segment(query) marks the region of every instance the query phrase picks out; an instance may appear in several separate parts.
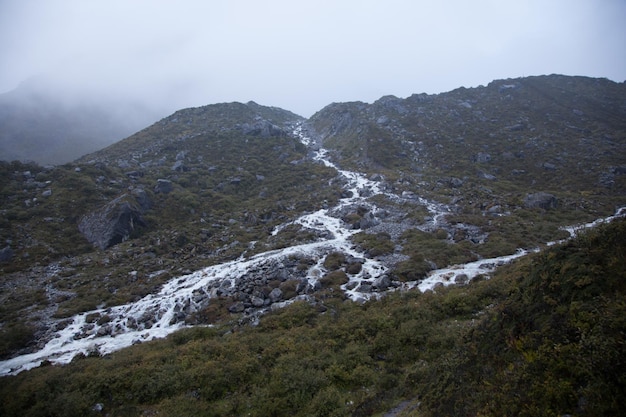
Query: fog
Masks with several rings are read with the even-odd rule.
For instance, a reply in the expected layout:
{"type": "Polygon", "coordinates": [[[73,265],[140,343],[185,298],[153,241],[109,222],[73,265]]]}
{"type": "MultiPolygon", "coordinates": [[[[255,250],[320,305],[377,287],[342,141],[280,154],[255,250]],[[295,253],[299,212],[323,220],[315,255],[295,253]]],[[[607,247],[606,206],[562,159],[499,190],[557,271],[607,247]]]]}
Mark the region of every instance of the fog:
{"type": "Polygon", "coordinates": [[[307,117],[329,103],[356,100],[371,102],[389,93],[403,98],[414,93],[439,93],[462,86],[474,87],[496,79],[555,73],[608,78],[620,82],[626,78],[626,3],[622,0],[535,0],[523,1],[475,0],[424,1],[420,0],[318,0],[314,1],[258,0],[203,1],[199,0],[118,0],[96,1],[72,0],[4,0],[0,1],[0,93],[7,92],[34,76],[48,81],[59,95],[87,95],[104,99],[135,101],[165,114],[177,109],[220,102],[253,100],[261,104],[281,107],[307,117]]]}

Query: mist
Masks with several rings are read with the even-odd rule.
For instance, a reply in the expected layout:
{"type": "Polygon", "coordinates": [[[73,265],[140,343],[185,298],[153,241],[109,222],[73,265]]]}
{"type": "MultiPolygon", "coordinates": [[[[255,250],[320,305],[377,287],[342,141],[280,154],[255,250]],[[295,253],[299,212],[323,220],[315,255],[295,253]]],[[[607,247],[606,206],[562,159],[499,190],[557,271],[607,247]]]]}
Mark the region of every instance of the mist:
{"type": "Polygon", "coordinates": [[[486,84],[495,79],[554,73],[602,77],[622,82],[626,77],[626,3],[620,0],[535,0],[507,2],[493,0],[436,2],[408,0],[354,0],[334,1],[236,0],[225,2],[148,0],[92,2],[77,0],[6,0],[0,3],[0,92],[9,92],[32,77],[44,79],[59,100],[96,99],[101,102],[128,102],[161,117],[181,108],[224,102],[253,100],[261,104],[281,107],[307,117],[330,103],[355,100],[371,102],[386,94],[405,97],[415,93],[436,93],[486,84]]]}

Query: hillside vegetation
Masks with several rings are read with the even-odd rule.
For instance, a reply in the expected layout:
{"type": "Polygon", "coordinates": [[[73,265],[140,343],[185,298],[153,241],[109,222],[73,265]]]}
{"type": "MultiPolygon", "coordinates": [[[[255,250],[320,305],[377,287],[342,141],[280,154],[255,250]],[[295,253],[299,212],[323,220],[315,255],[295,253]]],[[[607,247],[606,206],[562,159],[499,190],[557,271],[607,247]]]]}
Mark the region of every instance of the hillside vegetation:
{"type": "Polygon", "coordinates": [[[1,414],[9,416],[149,415],[352,416],[383,415],[384,411],[399,405],[396,416],[484,415],[552,416],[559,415],[587,416],[618,415],[625,409],[626,341],[626,221],[620,220],[502,269],[491,279],[423,294],[412,292],[391,294],[382,300],[361,305],[345,301],[330,292],[321,297],[324,309],[300,302],[262,318],[257,327],[235,327],[227,321],[210,328],[195,328],[181,331],[164,340],[146,343],[103,357],[80,357],[67,366],[46,366],[0,380],[1,414]]]}
{"type": "MultiPolygon", "coordinates": [[[[61,318],[104,305],[117,305],[136,300],[156,290],[168,279],[213,264],[237,258],[244,253],[287,246],[282,237],[271,237],[270,233],[276,225],[287,222],[306,210],[316,210],[337,200],[340,194],[340,184],[331,184],[336,174],[334,170],[305,159],[307,150],[298,140],[288,135],[287,121],[296,122],[300,117],[285,111],[256,105],[233,103],[181,111],[123,141],[74,163],[51,168],[17,162],[0,162],[0,197],[3,202],[0,223],[0,241],[7,243],[0,266],[1,279],[0,336],[0,358],[20,349],[35,349],[38,336],[50,326],[48,316],[61,318]],[[104,232],[94,226],[89,230],[96,240],[92,244],[79,229],[85,220],[93,217],[122,230],[115,231],[109,240],[99,239],[104,232]],[[254,251],[250,244],[260,240],[254,251]]],[[[289,237],[293,241],[308,238],[295,228],[289,237]]]]}
{"type": "Polygon", "coordinates": [[[454,201],[466,216],[489,213],[521,213],[525,196],[532,192],[549,192],[558,198],[560,212],[612,213],[617,202],[623,201],[626,190],[625,142],[626,138],[626,85],[603,79],[552,75],[493,81],[489,85],[470,89],[462,88],[436,95],[416,94],[404,99],[386,96],[371,104],[357,102],[331,104],[311,117],[309,122],[327,146],[335,150],[335,157],[340,164],[354,169],[377,172],[387,175],[395,191],[409,191],[444,202],[454,201]]]}
{"type": "Polygon", "coordinates": [[[362,189],[358,202],[330,211],[353,235],[341,253],[332,248],[318,258],[301,254],[269,263],[240,281],[246,288],[212,294],[202,308],[181,315],[180,324],[213,326],[189,328],[161,341],[147,342],[101,358],[96,351],[65,366],[46,366],[0,379],[1,415],[244,415],[377,415],[398,406],[397,415],[616,415],[624,406],[624,321],[625,221],[619,220],[556,247],[545,244],[571,236],[565,228],[608,216],[626,205],[626,84],[599,79],[555,75],[495,81],[486,86],[433,95],[417,94],[405,99],[387,96],[373,103],[332,103],[307,120],[286,110],[249,103],[225,103],[181,110],[125,139],[68,164],[53,167],[14,161],[0,163],[0,360],[39,350],[78,313],[103,310],[88,317],[87,323],[107,324],[109,307],[132,303],[158,291],[168,281],[207,267],[302,243],[327,242],[329,233],[292,222],[302,215],[331,207],[352,195],[338,171],[315,159],[314,151],[322,145],[339,168],[357,171],[381,192],[362,189]],[[419,282],[435,269],[512,254],[519,248],[542,251],[469,283],[458,275],[461,286],[424,293],[398,290],[408,281],[419,282]],[[387,293],[365,282],[353,283],[380,301],[348,303],[340,286],[363,269],[366,257],[384,266],[387,293]],[[306,295],[310,303],[299,302],[261,318],[258,326],[251,296],[262,303],[279,290],[283,301],[306,295]],[[299,286],[316,263],[319,269],[314,286],[299,286]]]}

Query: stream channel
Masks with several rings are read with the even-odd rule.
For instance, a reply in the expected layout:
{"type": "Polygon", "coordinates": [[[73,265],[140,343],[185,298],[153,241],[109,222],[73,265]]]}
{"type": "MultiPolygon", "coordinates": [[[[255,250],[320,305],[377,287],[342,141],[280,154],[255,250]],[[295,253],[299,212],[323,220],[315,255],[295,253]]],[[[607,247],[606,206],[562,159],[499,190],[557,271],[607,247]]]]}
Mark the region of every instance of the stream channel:
{"type": "MultiPolygon", "coordinates": [[[[206,307],[211,299],[234,290],[248,279],[253,279],[271,264],[273,268],[289,259],[304,257],[315,260],[305,272],[304,284],[309,289],[288,300],[277,300],[270,305],[255,305],[254,311],[257,316],[270,309],[280,308],[296,300],[309,299],[325,274],[324,261],[328,253],[339,252],[359,261],[361,268],[357,273],[348,274],[349,281],[341,286],[347,298],[359,303],[379,296],[388,291],[416,289],[426,291],[438,285],[449,285],[462,280],[467,281],[481,274],[489,274],[499,266],[529,253],[522,249],[511,255],[482,260],[431,271],[425,279],[413,282],[390,282],[387,266],[379,260],[368,258],[349,238],[360,231],[342,221],[340,214],[345,207],[366,207],[375,219],[379,210],[369,197],[382,194],[391,200],[401,198],[385,191],[380,180],[369,179],[358,173],[340,169],[330,161],[327,150],[320,148],[312,153],[315,160],[335,169],[345,181],[345,198],[341,198],[337,206],[302,215],[294,221],[277,227],[271,234],[277,235],[290,224],[297,224],[322,236],[318,241],[270,251],[212,266],[170,280],[157,292],[132,303],[81,313],[65,321],[67,325],[51,333],[48,341],[40,350],[0,362],[0,376],[14,374],[39,366],[44,360],[56,364],[67,364],[78,354],[96,353],[103,355],[146,341],[164,337],[188,325],[183,317],[206,307]],[[106,322],[88,320],[89,316],[107,316],[106,322]]],[[[430,227],[436,227],[449,211],[448,206],[416,197],[418,202],[429,210],[430,227]]],[[[626,210],[620,209],[614,216],[581,226],[566,228],[572,236],[581,228],[591,227],[625,214],[626,210]]],[[[313,142],[306,135],[301,126],[296,126],[294,132],[306,146],[313,147],[313,142]]]]}

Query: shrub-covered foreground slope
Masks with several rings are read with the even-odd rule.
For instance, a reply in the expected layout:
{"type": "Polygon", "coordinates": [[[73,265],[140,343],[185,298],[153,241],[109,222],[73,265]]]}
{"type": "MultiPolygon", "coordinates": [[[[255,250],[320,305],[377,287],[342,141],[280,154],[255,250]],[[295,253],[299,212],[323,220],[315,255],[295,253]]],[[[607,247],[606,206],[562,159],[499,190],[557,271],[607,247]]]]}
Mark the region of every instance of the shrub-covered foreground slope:
{"type": "Polygon", "coordinates": [[[211,328],[195,328],[178,332],[164,340],[146,343],[103,357],[80,357],[67,366],[45,366],[0,380],[0,414],[8,416],[158,415],[345,416],[381,415],[398,405],[395,415],[414,416],[465,415],[580,416],[619,415],[626,406],[626,221],[621,219],[501,269],[492,279],[426,293],[412,292],[391,294],[379,301],[360,304],[346,302],[331,291],[322,296],[323,305],[296,304],[263,317],[257,327],[233,327],[233,323],[223,323],[211,328]]]}

